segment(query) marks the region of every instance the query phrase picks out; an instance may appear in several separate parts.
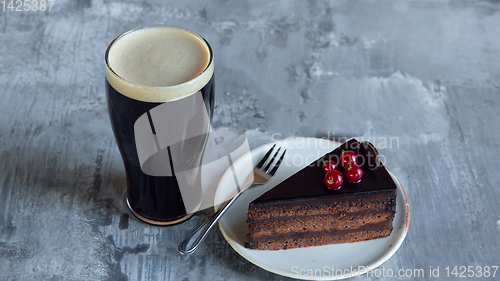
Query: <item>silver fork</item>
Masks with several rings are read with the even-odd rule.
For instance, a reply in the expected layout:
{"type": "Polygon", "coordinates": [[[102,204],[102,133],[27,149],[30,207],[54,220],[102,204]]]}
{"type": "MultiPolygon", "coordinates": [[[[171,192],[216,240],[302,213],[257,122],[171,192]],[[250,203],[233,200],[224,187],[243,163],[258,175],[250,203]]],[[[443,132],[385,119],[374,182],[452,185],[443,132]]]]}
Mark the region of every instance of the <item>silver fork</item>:
{"type": "Polygon", "coordinates": [[[276,143],[265,155],[253,170],[253,182],[250,176],[246,182],[237,192],[231,199],[227,201],[214,213],[210,219],[203,224],[182,242],[180,244],[178,248],[181,254],[188,255],[195,252],[200,244],[204,241],[208,234],[217,223],[231,205],[240,197],[243,192],[252,187],[262,185],[268,182],[275,174],[280,166],[286,152],[286,148],[273,166],[272,165],[275,161],[281,148],[276,151],[272,159],[268,161],[276,145],[276,143]]]}

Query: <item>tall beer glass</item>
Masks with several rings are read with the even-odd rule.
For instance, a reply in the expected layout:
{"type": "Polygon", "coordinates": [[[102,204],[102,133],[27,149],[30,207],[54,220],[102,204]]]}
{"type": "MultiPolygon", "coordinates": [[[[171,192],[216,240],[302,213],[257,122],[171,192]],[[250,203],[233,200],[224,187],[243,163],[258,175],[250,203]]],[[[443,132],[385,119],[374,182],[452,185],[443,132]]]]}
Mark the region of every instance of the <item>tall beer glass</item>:
{"type": "Polygon", "coordinates": [[[132,213],[141,220],[156,225],[169,225],[182,222],[195,213],[201,201],[201,193],[192,182],[200,179],[198,168],[201,164],[203,151],[207,145],[207,136],[211,130],[210,124],[214,108],[214,66],[212,49],[206,40],[194,32],[184,28],[166,25],[151,25],[130,30],[120,35],[111,42],[105,53],[106,79],[106,91],[109,115],[115,139],[122,157],[125,169],[127,182],[127,203],[132,213]],[[182,187],[191,186],[187,190],[182,187]]]}

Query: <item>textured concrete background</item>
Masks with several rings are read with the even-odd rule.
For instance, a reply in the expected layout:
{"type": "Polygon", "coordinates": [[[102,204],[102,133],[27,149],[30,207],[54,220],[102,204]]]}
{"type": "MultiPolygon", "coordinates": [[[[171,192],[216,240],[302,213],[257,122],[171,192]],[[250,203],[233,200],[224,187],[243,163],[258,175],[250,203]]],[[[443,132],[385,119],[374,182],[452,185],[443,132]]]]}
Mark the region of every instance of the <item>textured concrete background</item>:
{"type": "Polygon", "coordinates": [[[81,1],[55,0],[51,11],[22,12],[0,10],[0,280],[289,280],[254,266],[231,249],[218,230],[213,232],[195,255],[186,257],[177,254],[177,244],[208,217],[212,211],[203,211],[184,224],[172,227],[151,227],[132,217],[123,203],[125,182],[123,167],[110,127],[105,100],[103,59],[105,48],[114,37],[128,29],[145,24],[166,23],[187,27],[201,34],[212,44],[216,57],[216,104],[215,127],[227,126],[246,131],[253,148],[274,138],[301,136],[359,137],[374,142],[387,159],[386,163],[405,187],[411,206],[411,224],[407,238],[399,250],[384,266],[393,270],[436,267],[457,266],[499,266],[500,200],[498,164],[500,145],[499,123],[500,85],[500,1],[199,1],[81,1]],[[390,146],[382,140],[396,137],[400,141],[390,146]]]}

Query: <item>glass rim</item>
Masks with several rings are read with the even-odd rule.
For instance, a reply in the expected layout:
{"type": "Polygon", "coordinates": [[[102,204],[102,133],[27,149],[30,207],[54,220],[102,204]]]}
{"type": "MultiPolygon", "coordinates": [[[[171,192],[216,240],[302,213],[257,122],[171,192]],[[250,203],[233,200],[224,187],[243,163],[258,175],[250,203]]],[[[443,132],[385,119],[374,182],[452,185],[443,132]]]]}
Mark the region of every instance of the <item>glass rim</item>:
{"type": "Polygon", "coordinates": [[[122,82],[132,87],[160,91],[166,91],[169,89],[173,89],[181,87],[189,84],[203,76],[213,63],[213,52],[211,47],[207,40],[197,33],[189,29],[182,27],[174,25],[164,24],[153,24],[149,25],[145,25],[133,28],[126,31],[122,33],[113,39],[109,44],[106,50],[105,55],[105,64],[110,73],[117,78],[122,82]],[[125,36],[142,29],[146,29],[149,28],[172,28],[184,31],[190,33],[198,38],[202,40],[207,47],[209,51],[209,61],[203,71],[195,77],[185,82],[178,84],[167,86],[153,86],[143,85],[131,82],[117,74],[113,69],[109,63],[109,52],[113,44],[125,36]]]}

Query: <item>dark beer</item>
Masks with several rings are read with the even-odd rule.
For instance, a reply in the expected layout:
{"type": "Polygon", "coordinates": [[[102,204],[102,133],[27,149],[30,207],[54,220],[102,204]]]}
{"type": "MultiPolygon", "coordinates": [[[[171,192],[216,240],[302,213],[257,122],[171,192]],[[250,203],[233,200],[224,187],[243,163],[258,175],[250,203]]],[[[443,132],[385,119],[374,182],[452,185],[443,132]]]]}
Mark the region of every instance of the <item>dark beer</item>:
{"type": "MultiPolygon", "coordinates": [[[[213,54],[209,45],[202,37],[191,31],[177,27],[160,25],[139,28],[126,32],[113,40],[106,51],[106,90],[109,114],[114,135],[124,163],[127,181],[127,202],[134,215],[146,222],[159,225],[168,225],[181,222],[188,218],[192,212],[187,211],[175,176],[160,176],[144,173],[138,150],[137,137],[134,133],[134,125],[138,119],[146,113],[151,123],[150,111],[165,103],[171,103],[187,98],[196,93],[202,97],[207,116],[211,120],[214,108],[213,54]]],[[[151,122],[152,134],[156,137],[155,128],[151,122]]],[[[169,146],[168,155],[172,154],[169,146]]]]}

